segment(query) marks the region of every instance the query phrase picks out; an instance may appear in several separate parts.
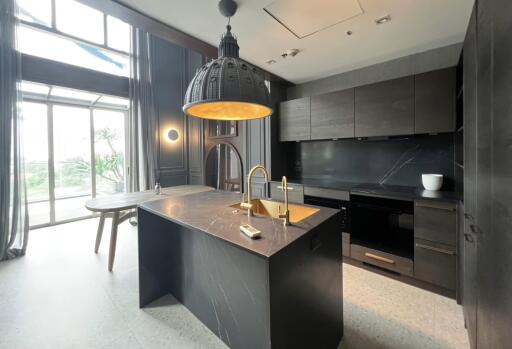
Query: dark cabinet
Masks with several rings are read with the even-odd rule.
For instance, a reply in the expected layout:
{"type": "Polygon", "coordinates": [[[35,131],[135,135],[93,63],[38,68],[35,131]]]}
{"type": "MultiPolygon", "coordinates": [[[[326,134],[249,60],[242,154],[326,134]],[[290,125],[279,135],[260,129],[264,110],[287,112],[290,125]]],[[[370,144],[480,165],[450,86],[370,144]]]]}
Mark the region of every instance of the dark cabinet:
{"type": "Polygon", "coordinates": [[[471,348],[476,348],[477,324],[477,300],[478,286],[477,263],[477,237],[471,231],[470,227],[471,223],[465,222],[463,254],[464,255],[463,272],[464,277],[463,282],[463,294],[462,303],[465,322],[468,333],[471,348]]]}
{"type": "Polygon", "coordinates": [[[453,246],[443,244],[420,239],[415,239],[414,258],[414,277],[420,280],[443,287],[450,290],[455,290],[456,280],[456,254],[453,246]]]}
{"type": "Polygon", "coordinates": [[[311,139],[353,138],[355,134],[354,131],[354,89],[349,89],[320,95],[311,96],[311,139]]]}
{"type": "Polygon", "coordinates": [[[421,280],[440,286],[453,291],[456,291],[456,272],[457,268],[456,251],[456,241],[457,223],[456,204],[449,202],[441,202],[429,200],[416,200],[414,210],[414,236],[415,240],[414,257],[414,277],[421,280]]]}
{"type": "Polygon", "coordinates": [[[512,58],[510,19],[512,2],[504,0],[477,0],[472,14],[464,45],[464,129],[465,189],[464,202],[466,214],[465,218],[463,311],[472,348],[508,348],[512,339],[512,298],[509,293],[512,288],[512,253],[512,237],[510,232],[512,192],[509,187],[512,176],[512,150],[510,146],[512,138],[512,119],[509,114],[512,109],[512,58]]]}
{"type": "Polygon", "coordinates": [[[414,134],[414,76],[409,76],[402,78],[396,79],[359,87],[355,87],[355,137],[386,136],[414,134]]]}
{"type": "Polygon", "coordinates": [[[498,348],[509,347],[512,342],[512,299],[511,295],[512,285],[512,236],[511,232],[512,212],[512,192],[511,188],[512,168],[512,119],[511,115],[512,105],[512,35],[511,24],[512,2],[508,0],[497,0],[490,4],[486,0],[485,5],[493,11],[492,22],[492,58],[492,115],[492,145],[490,156],[492,160],[491,174],[492,184],[490,199],[493,208],[490,212],[492,225],[490,230],[486,230],[485,222],[482,227],[483,231],[485,257],[490,263],[484,266],[483,272],[491,274],[492,278],[484,280],[484,290],[481,295],[485,297],[486,313],[493,315],[493,321],[484,325],[483,331],[486,338],[491,338],[491,347],[498,348]]]}
{"type": "Polygon", "coordinates": [[[464,134],[463,138],[464,150],[464,207],[465,211],[463,257],[463,296],[462,301],[464,317],[468,333],[471,348],[476,348],[476,342],[477,330],[476,326],[478,281],[477,276],[477,238],[471,231],[470,227],[475,224],[476,206],[476,112],[477,92],[476,88],[477,62],[476,19],[476,11],[474,10],[470,18],[463,49],[463,71],[464,93],[463,97],[464,107],[464,134]]]}
{"type": "Polygon", "coordinates": [[[446,132],[455,132],[455,106],[456,98],[455,94],[456,74],[455,68],[448,68],[415,75],[414,91],[414,134],[446,132]]]}
{"type": "Polygon", "coordinates": [[[310,97],[305,97],[303,98],[286,101],[280,103],[279,123],[280,137],[279,136],[280,141],[289,141],[310,140],[310,122],[311,120],[310,97]]]}
{"type": "Polygon", "coordinates": [[[415,202],[414,215],[414,237],[434,242],[437,242],[453,246],[456,246],[456,224],[457,220],[455,203],[447,203],[441,202],[419,200],[415,202]]]}

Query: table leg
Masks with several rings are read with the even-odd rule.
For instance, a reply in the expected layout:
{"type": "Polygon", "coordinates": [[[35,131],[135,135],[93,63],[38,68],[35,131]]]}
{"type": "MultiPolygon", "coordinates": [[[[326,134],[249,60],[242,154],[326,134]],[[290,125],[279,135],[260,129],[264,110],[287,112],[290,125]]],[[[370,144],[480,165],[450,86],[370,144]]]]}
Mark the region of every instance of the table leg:
{"type": "Polygon", "coordinates": [[[112,272],[115,255],[117,237],[117,233],[119,220],[120,213],[118,212],[114,212],[112,220],[111,235],[109,252],[108,269],[108,270],[112,272]]]}
{"type": "Polygon", "coordinates": [[[99,226],[98,227],[96,239],[95,248],[95,253],[98,253],[99,247],[101,242],[104,226],[105,218],[106,214],[102,212],[100,216],[99,226]]]}

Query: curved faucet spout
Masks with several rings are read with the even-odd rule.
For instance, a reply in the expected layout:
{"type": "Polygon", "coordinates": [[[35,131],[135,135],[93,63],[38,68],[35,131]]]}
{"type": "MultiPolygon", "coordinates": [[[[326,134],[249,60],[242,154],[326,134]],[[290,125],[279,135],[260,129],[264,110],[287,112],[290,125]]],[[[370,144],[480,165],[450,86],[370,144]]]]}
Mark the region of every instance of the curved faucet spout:
{"type": "Polygon", "coordinates": [[[257,165],[253,167],[252,167],[248,174],[247,187],[247,202],[242,204],[242,207],[246,208],[249,216],[253,216],[252,203],[252,180],[255,172],[259,170],[263,173],[265,181],[265,183],[268,183],[269,174],[265,167],[261,165],[257,165]]]}

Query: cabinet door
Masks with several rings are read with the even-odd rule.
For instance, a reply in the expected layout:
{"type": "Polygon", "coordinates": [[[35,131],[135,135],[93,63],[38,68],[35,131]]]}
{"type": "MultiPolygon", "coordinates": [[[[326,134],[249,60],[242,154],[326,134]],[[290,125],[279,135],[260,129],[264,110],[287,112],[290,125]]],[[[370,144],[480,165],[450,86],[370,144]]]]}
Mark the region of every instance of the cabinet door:
{"type": "Polygon", "coordinates": [[[455,290],[456,280],[456,257],[455,248],[451,246],[419,239],[415,239],[414,260],[414,277],[421,280],[443,287],[450,290],[455,290]]]}
{"type": "Polygon", "coordinates": [[[475,348],[476,344],[477,328],[476,330],[478,280],[477,279],[477,252],[476,237],[470,232],[470,226],[475,223],[474,218],[476,210],[476,189],[475,187],[476,175],[476,93],[476,14],[475,9],[471,16],[464,44],[463,56],[464,104],[464,197],[465,225],[464,232],[465,236],[464,249],[463,273],[464,277],[463,284],[463,297],[462,301],[465,321],[468,332],[471,348],[475,348]]]}
{"type": "Polygon", "coordinates": [[[470,230],[470,224],[465,224],[464,258],[463,269],[464,278],[463,283],[463,297],[462,302],[464,317],[468,333],[471,348],[476,348],[477,332],[477,325],[478,277],[477,254],[477,238],[470,230]]]}
{"type": "Polygon", "coordinates": [[[415,202],[414,213],[414,236],[421,239],[445,244],[455,246],[456,244],[456,205],[452,203],[437,202],[428,200],[418,200],[415,202]]]}
{"type": "Polygon", "coordinates": [[[463,138],[464,150],[464,203],[466,216],[473,220],[476,210],[476,116],[476,103],[477,99],[476,88],[476,71],[477,67],[476,48],[476,12],[472,12],[464,45],[463,55],[463,69],[464,91],[463,97],[464,101],[464,134],[463,138]]]}
{"type": "Polygon", "coordinates": [[[354,89],[349,89],[326,94],[313,96],[311,98],[311,139],[353,138],[355,134],[354,127],[354,89]]]}
{"type": "Polygon", "coordinates": [[[449,68],[420,74],[415,76],[415,91],[414,95],[415,105],[415,115],[414,134],[430,133],[451,132],[455,132],[455,88],[455,68],[449,68]]]}
{"type": "Polygon", "coordinates": [[[512,341],[512,299],[511,295],[512,285],[512,236],[511,232],[512,212],[512,193],[510,182],[512,175],[512,121],[511,113],[512,107],[512,45],[512,35],[510,15],[512,11],[512,2],[508,0],[497,0],[492,3],[493,14],[492,18],[493,38],[493,113],[492,124],[493,128],[492,139],[492,181],[491,198],[493,202],[492,219],[492,244],[486,257],[494,261],[493,268],[483,271],[487,272],[492,270],[494,282],[487,290],[493,293],[484,293],[495,307],[487,309],[495,316],[492,324],[487,324],[487,329],[493,331],[493,348],[503,348],[509,346],[512,341]]]}
{"type": "Polygon", "coordinates": [[[413,76],[406,77],[387,81],[355,88],[355,137],[387,136],[414,134],[414,80],[413,76]]]}
{"type": "Polygon", "coordinates": [[[310,117],[311,113],[310,106],[310,97],[305,97],[303,98],[281,102],[280,105],[280,112],[279,116],[280,124],[280,141],[287,141],[310,140],[310,117]]]}

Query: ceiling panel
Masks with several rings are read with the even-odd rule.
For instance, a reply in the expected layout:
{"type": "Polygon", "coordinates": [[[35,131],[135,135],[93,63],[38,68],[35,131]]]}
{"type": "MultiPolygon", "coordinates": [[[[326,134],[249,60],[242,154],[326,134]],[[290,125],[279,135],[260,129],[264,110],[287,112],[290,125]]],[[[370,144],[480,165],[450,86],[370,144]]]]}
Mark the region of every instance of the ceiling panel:
{"type": "MultiPolygon", "coordinates": [[[[294,83],[300,83],[352,70],[435,48],[462,42],[464,37],[474,0],[358,0],[363,13],[328,27],[302,39],[298,38],[267,13],[263,8],[275,6],[275,0],[237,0],[239,7],[238,12],[231,20],[232,30],[238,39],[241,57],[246,60],[294,83]],[[295,57],[281,58],[281,54],[292,48],[300,49],[300,53],[295,57]],[[375,19],[390,14],[392,21],[376,26],[375,19]],[[265,63],[270,60],[276,60],[271,66],[265,63]],[[347,31],[351,31],[353,35],[346,35],[347,31]]],[[[120,0],[128,5],[146,14],[215,46],[219,43],[221,34],[225,31],[226,20],[217,10],[217,0],[195,0],[179,1],[157,0],[120,0]]],[[[335,14],[334,7],[351,0],[339,0],[341,4],[330,5],[320,10],[334,12],[328,21],[324,19],[323,25],[342,15],[335,14]]],[[[294,15],[294,22],[308,21],[311,16],[303,11],[294,15]]],[[[315,29],[323,24],[306,24],[315,29]]],[[[324,0],[311,0],[311,3],[322,3],[324,0]]],[[[289,0],[295,3],[303,0],[289,0]]]]}
{"type": "Polygon", "coordinates": [[[265,7],[264,10],[298,38],[303,38],[314,34],[322,30],[354,17],[363,13],[363,12],[358,0],[278,0],[265,7]]]}

